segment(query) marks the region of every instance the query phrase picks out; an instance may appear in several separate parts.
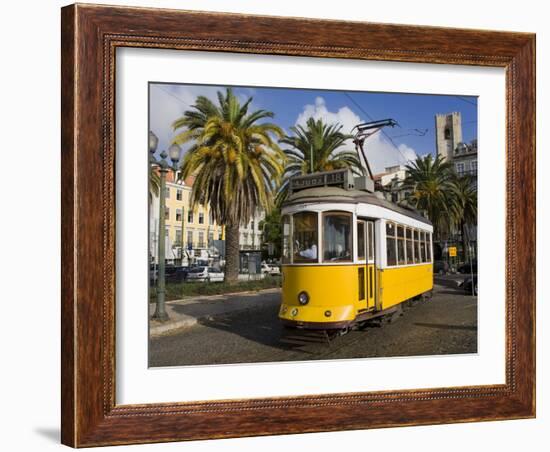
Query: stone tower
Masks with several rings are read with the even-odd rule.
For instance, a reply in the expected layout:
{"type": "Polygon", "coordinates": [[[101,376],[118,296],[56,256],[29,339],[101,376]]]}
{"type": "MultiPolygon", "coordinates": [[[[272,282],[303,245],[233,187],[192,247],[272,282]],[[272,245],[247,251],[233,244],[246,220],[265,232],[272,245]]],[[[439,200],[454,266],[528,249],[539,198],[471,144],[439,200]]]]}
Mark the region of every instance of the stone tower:
{"type": "Polygon", "coordinates": [[[458,112],[453,112],[448,114],[436,114],[435,118],[436,132],[436,146],[437,154],[442,156],[448,161],[452,160],[454,152],[458,144],[462,142],[462,137],[461,114],[458,112]]]}

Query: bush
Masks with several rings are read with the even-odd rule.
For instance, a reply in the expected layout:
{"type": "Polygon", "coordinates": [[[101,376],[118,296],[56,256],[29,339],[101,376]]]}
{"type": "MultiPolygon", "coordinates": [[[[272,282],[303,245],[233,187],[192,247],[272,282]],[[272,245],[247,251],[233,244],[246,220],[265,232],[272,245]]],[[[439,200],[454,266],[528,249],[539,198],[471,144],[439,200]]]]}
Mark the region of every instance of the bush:
{"type": "MultiPolygon", "coordinates": [[[[191,296],[206,295],[213,295],[253,291],[257,291],[272,288],[281,287],[281,276],[266,276],[265,278],[257,280],[245,281],[240,281],[234,284],[230,284],[223,282],[192,282],[170,283],[166,283],[166,294],[165,296],[167,301],[180,299],[191,296]]],[[[156,291],[154,286],[150,286],[150,302],[156,302],[156,291]]]]}

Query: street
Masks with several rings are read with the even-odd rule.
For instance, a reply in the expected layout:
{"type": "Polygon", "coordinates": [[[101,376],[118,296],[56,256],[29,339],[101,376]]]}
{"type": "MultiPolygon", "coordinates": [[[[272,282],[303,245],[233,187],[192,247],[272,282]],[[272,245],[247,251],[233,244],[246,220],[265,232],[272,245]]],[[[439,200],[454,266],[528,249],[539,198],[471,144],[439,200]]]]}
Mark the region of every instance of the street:
{"type": "MultiPolygon", "coordinates": [[[[335,338],[328,342],[324,334],[301,330],[289,330],[282,327],[277,317],[280,301],[280,294],[277,290],[246,296],[249,300],[245,309],[200,318],[193,326],[184,327],[150,339],[149,362],[150,367],[166,366],[245,363],[329,359],[477,353],[477,298],[467,295],[456,286],[457,276],[437,276],[432,299],[404,306],[402,315],[389,321],[373,322],[362,329],[350,331],[347,335],[335,338]]],[[[238,294],[225,297],[233,300],[240,298],[238,294]]]]}

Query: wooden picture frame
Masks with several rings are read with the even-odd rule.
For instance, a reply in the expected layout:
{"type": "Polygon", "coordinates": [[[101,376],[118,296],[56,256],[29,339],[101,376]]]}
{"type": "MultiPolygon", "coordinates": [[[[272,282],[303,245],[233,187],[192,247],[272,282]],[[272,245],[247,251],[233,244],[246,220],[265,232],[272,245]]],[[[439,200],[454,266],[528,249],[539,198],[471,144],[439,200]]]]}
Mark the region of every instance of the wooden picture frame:
{"type": "Polygon", "coordinates": [[[155,9],[77,5],[62,8],[62,400],[62,443],[75,447],[359,429],[396,426],[526,418],[535,417],[535,38],[534,34],[290,18],[253,16],[155,9]],[[137,47],[374,60],[501,67],[506,69],[506,367],[506,384],[499,385],[319,395],[309,396],[120,406],[115,404],[115,95],[115,50],[119,47],[137,47]]]}

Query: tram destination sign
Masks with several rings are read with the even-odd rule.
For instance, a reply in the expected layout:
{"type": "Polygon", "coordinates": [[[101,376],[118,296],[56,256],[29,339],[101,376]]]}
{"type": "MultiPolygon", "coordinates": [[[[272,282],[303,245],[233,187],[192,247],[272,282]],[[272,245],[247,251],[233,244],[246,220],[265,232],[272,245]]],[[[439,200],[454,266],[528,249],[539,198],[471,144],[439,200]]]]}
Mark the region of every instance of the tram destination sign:
{"type": "Polygon", "coordinates": [[[290,191],[293,192],[308,188],[327,186],[338,186],[345,189],[353,188],[353,177],[351,171],[347,169],[338,170],[314,173],[301,176],[297,176],[290,179],[290,191]]]}

